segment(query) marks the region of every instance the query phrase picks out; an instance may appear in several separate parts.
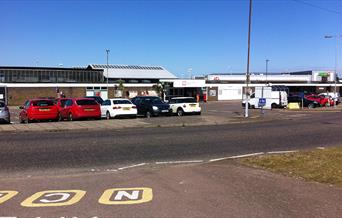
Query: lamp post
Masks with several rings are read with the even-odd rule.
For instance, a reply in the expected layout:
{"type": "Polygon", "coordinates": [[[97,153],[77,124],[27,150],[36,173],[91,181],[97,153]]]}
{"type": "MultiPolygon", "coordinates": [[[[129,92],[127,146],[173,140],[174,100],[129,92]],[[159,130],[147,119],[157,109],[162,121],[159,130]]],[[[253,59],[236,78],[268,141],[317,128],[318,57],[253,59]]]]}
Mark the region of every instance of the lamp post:
{"type": "Polygon", "coordinates": [[[271,60],[267,59],[265,60],[266,62],[266,72],[265,70],[266,76],[266,80],[265,78],[266,82],[265,80],[266,86],[268,83],[268,77],[267,79],[268,73],[268,62],[271,60]]]}
{"type": "Polygon", "coordinates": [[[248,114],[249,96],[249,85],[250,75],[249,71],[250,63],[250,37],[251,27],[252,9],[252,0],[250,0],[249,9],[249,15],[248,32],[248,48],[247,63],[246,80],[246,88],[245,92],[246,96],[245,107],[245,116],[247,119],[249,115],[248,114]]]}
{"type": "Polygon", "coordinates": [[[106,49],[107,59],[106,71],[107,77],[106,75],[107,79],[106,77],[107,82],[106,80],[107,84],[107,98],[109,98],[109,87],[108,72],[108,67],[109,69],[108,60],[110,50],[108,49],[106,49]]]}
{"type": "Polygon", "coordinates": [[[337,78],[338,62],[338,38],[342,38],[342,35],[325,35],[327,36],[323,36],[325,37],[323,38],[330,39],[334,38],[335,40],[335,65],[334,69],[335,73],[334,84],[334,106],[336,109],[337,95],[337,78]]]}

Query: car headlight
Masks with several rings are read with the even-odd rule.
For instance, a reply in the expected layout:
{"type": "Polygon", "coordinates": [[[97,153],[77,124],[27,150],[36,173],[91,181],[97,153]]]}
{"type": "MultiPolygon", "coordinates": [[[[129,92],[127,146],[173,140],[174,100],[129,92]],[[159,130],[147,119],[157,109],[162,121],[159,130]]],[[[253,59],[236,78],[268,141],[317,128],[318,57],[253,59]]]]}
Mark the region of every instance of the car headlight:
{"type": "Polygon", "coordinates": [[[158,110],[158,107],[156,106],[151,107],[154,109],[152,110],[158,110]]]}

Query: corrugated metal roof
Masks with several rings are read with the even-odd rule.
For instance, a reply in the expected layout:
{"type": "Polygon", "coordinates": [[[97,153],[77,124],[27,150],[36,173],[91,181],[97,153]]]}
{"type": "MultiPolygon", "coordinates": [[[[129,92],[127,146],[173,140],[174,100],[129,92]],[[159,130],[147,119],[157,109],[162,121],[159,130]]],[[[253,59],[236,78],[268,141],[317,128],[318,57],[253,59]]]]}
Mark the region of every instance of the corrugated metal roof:
{"type": "Polygon", "coordinates": [[[107,77],[107,66],[108,68],[108,78],[120,78],[141,79],[172,79],[177,78],[176,76],[168,71],[164,68],[160,66],[149,66],[127,65],[116,65],[96,64],[92,64],[88,66],[93,69],[102,69],[103,71],[104,76],[107,77]]]}

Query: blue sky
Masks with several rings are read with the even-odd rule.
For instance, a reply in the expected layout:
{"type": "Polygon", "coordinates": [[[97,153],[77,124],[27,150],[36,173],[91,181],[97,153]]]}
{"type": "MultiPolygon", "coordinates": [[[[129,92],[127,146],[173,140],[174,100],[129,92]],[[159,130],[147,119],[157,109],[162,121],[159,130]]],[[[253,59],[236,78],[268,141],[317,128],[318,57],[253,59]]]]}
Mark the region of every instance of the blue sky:
{"type": "MultiPolygon", "coordinates": [[[[248,14],[249,0],[205,1],[68,1],[2,1],[0,3],[0,66],[57,66],[62,63],[64,67],[83,66],[93,63],[106,63],[105,48],[110,49],[109,63],[116,64],[160,65],[179,76],[186,75],[190,67],[195,75],[203,75],[211,73],[242,73],[246,71],[248,14]]],[[[334,39],[324,39],[325,34],[342,34],[342,0],[305,0],[298,2],[291,0],[253,0],[253,8],[251,46],[251,72],[265,72],[265,60],[270,58],[269,71],[278,72],[293,70],[334,68],[335,44],[334,39]],[[330,12],[301,3],[308,2],[320,7],[340,12],[340,14],[330,12]]],[[[342,37],[339,44],[340,52],[339,64],[342,69],[342,37]]]]}

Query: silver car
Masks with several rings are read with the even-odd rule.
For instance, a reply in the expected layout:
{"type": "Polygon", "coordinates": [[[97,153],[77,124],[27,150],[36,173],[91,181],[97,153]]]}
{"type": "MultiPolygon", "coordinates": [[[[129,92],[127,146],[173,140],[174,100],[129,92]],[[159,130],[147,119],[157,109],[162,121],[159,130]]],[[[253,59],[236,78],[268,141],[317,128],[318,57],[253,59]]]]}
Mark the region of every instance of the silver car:
{"type": "Polygon", "coordinates": [[[8,108],[6,104],[2,101],[0,101],[0,122],[3,123],[10,123],[10,113],[8,108]]]}

